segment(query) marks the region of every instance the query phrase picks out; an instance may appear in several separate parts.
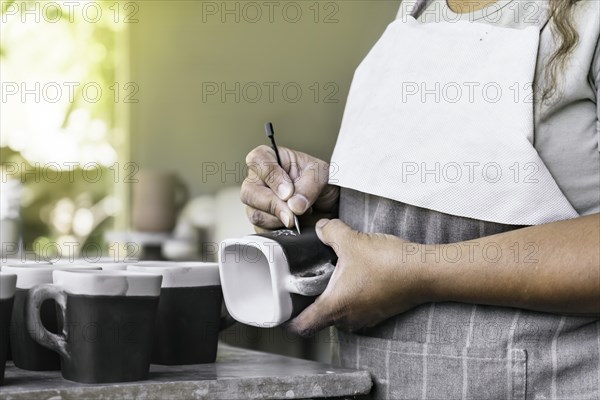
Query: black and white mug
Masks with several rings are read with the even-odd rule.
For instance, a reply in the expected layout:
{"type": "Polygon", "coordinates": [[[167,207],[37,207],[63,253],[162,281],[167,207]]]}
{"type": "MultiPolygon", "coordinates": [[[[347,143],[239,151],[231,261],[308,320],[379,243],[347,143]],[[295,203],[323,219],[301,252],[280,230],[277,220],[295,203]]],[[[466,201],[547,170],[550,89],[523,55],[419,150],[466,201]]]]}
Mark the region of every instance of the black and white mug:
{"type": "Polygon", "coordinates": [[[99,268],[79,265],[63,266],[57,266],[50,264],[45,265],[39,264],[33,265],[18,264],[20,265],[3,265],[1,271],[15,274],[17,278],[13,309],[10,326],[10,350],[12,359],[15,365],[21,369],[37,371],[60,370],[60,358],[56,353],[38,344],[31,336],[37,332],[46,331],[58,333],[60,329],[55,302],[49,301],[44,304],[41,309],[41,325],[30,330],[26,324],[26,316],[27,300],[30,289],[36,285],[52,283],[52,275],[54,270],[69,269],[82,269],[93,270],[99,268]]]}
{"type": "Polygon", "coordinates": [[[154,333],[154,340],[152,362],[156,364],[173,365],[208,363],[214,362],[216,358],[219,331],[228,325],[221,317],[222,294],[217,263],[198,262],[148,261],[128,266],[128,270],[141,272],[162,274],[163,279],[154,333]]]}
{"type": "MultiPolygon", "coordinates": [[[[47,266],[52,265],[52,263],[43,259],[37,258],[30,259],[24,257],[22,258],[2,258],[0,261],[0,271],[2,270],[2,266],[47,266]]],[[[12,360],[11,348],[10,341],[10,332],[7,338],[8,345],[7,348],[6,361],[12,360]]]]}
{"type": "Polygon", "coordinates": [[[222,242],[219,249],[219,265],[221,282],[225,303],[229,312],[234,319],[245,324],[267,328],[276,326],[296,316],[324,291],[334,270],[337,257],[334,251],[320,241],[314,230],[307,230],[299,235],[291,230],[284,229],[266,233],[246,236],[240,239],[228,239],[222,242]]]}
{"type": "Polygon", "coordinates": [[[14,295],[16,287],[17,276],[14,274],[4,272],[0,272],[0,385],[2,385],[4,379],[5,365],[7,358],[9,339],[9,328],[13,305],[14,295]]]}
{"type": "Polygon", "coordinates": [[[46,300],[53,299],[58,304],[63,321],[61,333],[57,334],[40,329],[31,329],[35,333],[34,338],[37,342],[60,355],[62,376],[66,379],[82,383],[106,383],[145,380],[148,376],[151,356],[153,331],[162,279],[161,275],[122,271],[56,270],[53,274],[53,284],[44,284],[33,287],[28,294],[27,317],[27,324],[30,329],[41,325],[41,306],[46,300]]]}

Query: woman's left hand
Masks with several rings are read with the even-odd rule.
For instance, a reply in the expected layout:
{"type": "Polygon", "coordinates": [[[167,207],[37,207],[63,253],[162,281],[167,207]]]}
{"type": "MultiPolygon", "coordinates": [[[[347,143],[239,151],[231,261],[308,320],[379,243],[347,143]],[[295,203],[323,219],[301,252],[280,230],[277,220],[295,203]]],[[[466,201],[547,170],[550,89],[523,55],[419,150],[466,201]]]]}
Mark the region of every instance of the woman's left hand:
{"type": "Polygon", "coordinates": [[[288,323],[288,329],[303,336],[308,336],[330,325],[335,325],[343,329],[354,330],[372,326],[390,317],[428,301],[422,278],[422,271],[419,265],[403,255],[413,253],[418,244],[411,243],[391,235],[362,233],[352,229],[341,221],[323,219],[316,224],[316,232],[321,241],[333,248],[338,256],[336,268],[326,289],[308,308],[288,323]]]}
{"type": "Polygon", "coordinates": [[[309,335],[329,325],[334,325],[351,330],[371,326],[423,303],[447,301],[520,308],[551,313],[599,317],[600,273],[599,269],[600,213],[569,220],[528,227],[464,242],[441,245],[423,245],[412,243],[391,235],[359,233],[338,220],[322,220],[317,223],[317,233],[320,239],[335,250],[339,258],[336,268],[326,289],[315,302],[289,323],[290,330],[303,335],[309,335]],[[518,254],[519,249],[530,249],[533,245],[536,253],[518,254]],[[494,248],[498,257],[488,255],[487,248],[494,248]],[[458,257],[448,258],[448,254],[455,254],[458,249],[458,257]]]}

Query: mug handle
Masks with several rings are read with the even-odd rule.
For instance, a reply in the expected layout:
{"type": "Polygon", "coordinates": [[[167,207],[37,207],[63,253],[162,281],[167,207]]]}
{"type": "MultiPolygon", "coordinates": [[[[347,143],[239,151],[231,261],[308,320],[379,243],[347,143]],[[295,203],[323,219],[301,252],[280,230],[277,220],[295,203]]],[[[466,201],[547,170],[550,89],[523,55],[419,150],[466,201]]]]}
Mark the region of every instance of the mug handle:
{"type": "Polygon", "coordinates": [[[66,348],[67,343],[66,322],[66,301],[67,297],[66,292],[57,285],[49,284],[40,284],[30,289],[27,297],[26,318],[27,327],[32,337],[37,343],[58,353],[63,357],[70,358],[66,348]],[[63,319],[63,327],[62,335],[55,334],[47,330],[42,323],[40,313],[41,307],[45,300],[54,300],[58,305],[61,310],[63,319]]]}
{"type": "Polygon", "coordinates": [[[335,269],[335,265],[328,263],[305,272],[309,272],[312,276],[289,275],[285,284],[285,289],[291,293],[299,294],[305,296],[318,296],[324,291],[335,269]]]}

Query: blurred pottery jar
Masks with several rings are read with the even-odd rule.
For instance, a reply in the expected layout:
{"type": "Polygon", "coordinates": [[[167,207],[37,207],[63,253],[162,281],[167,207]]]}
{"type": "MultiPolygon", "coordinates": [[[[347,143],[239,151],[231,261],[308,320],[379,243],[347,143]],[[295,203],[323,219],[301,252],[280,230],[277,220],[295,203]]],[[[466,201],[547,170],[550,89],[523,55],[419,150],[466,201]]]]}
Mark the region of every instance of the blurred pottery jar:
{"type": "Polygon", "coordinates": [[[134,230],[144,232],[167,232],[172,230],[175,225],[177,213],[186,202],[188,198],[188,193],[187,188],[183,182],[174,172],[149,170],[140,170],[135,177],[136,182],[133,185],[133,190],[132,225],[134,230]]]}

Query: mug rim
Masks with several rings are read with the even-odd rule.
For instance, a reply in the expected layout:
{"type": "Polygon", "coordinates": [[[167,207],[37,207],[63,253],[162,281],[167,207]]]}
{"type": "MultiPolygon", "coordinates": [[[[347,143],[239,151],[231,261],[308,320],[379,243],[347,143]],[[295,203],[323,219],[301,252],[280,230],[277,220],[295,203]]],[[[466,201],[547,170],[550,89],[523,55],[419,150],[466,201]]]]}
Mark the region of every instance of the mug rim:
{"type": "Polygon", "coordinates": [[[3,265],[2,268],[18,269],[21,271],[25,270],[30,271],[42,271],[58,269],[69,269],[67,268],[77,269],[81,268],[84,269],[93,267],[92,265],[80,264],[67,265],[63,264],[45,264],[43,265],[3,265]]]}
{"type": "Polygon", "coordinates": [[[66,267],[66,266],[45,265],[41,266],[26,266],[28,265],[14,266],[3,266],[2,271],[16,274],[17,278],[16,288],[27,290],[38,284],[52,283],[52,275],[54,271],[65,270],[71,269],[75,270],[79,269],[84,270],[100,270],[100,268],[83,265],[66,267]]]}
{"type": "Polygon", "coordinates": [[[114,275],[115,276],[155,276],[160,274],[147,273],[134,271],[124,270],[113,270],[91,269],[72,269],[66,268],[64,269],[57,269],[56,272],[64,272],[78,274],[92,274],[108,276],[114,275]]]}
{"type": "Polygon", "coordinates": [[[124,270],[103,270],[99,269],[91,270],[78,270],[60,269],[53,271],[52,275],[54,284],[64,289],[67,293],[75,295],[102,296],[159,296],[162,279],[162,275],[124,270]]]}
{"type": "Polygon", "coordinates": [[[16,290],[17,275],[13,273],[6,272],[0,271],[0,299],[2,300],[9,299],[13,297],[16,290]]]}
{"type": "Polygon", "coordinates": [[[24,260],[13,258],[6,258],[8,259],[4,259],[0,260],[0,269],[1,267],[10,266],[33,266],[31,267],[40,266],[45,266],[52,265],[54,264],[50,261],[40,261],[28,260],[24,260]]]}
{"type": "Polygon", "coordinates": [[[72,261],[67,258],[56,260],[58,261],[50,262],[54,265],[61,264],[75,263],[88,264],[94,264],[98,263],[103,264],[115,264],[128,263],[128,264],[141,262],[141,260],[133,258],[129,260],[116,260],[110,257],[101,257],[95,260],[83,258],[77,258],[72,260],[72,261]]]}
{"type": "Polygon", "coordinates": [[[219,267],[218,263],[206,262],[149,262],[144,264],[140,263],[136,264],[127,265],[126,270],[143,273],[155,273],[159,274],[163,277],[162,286],[164,288],[198,287],[215,286],[221,286],[221,282],[219,274],[219,267]]]}
{"type": "Polygon", "coordinates": [[[51,264],[59,267],[71,268],[69,267],[73,266],[96,267],[105,270],[126,270],[127,266],[131,264],[130,262],[85,262],[73,263],[66,261],[67,262],[62,262],[51,264]]]}
{"type": "Polygon", "coordinates": [[[134,263],[130,262],[127,264],[132,266],[149,267],[189,267],[193,268],[210,267],[218,266],[218,262],[198,261],[180,261],[158,260],[155,261],[151,260],[145,260],[134,263]]]}

